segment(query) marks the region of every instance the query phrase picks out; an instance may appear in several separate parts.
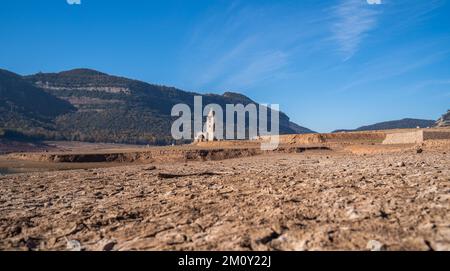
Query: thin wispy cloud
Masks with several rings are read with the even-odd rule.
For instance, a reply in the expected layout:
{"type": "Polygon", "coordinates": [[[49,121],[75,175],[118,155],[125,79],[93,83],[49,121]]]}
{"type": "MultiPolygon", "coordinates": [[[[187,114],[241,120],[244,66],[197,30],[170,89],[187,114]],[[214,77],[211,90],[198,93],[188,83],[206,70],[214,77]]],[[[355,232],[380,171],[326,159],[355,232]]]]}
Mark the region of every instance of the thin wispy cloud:
{"type": "MultiPolygon", "coordinates": [[[[208,12],[209,16],[204,18],[197,24],[189,35],[185,44],[185,54],[195,58],[188,63],[197,63],[196,68],[201,67],[193,82],[187,82],[196,89],[228,89],[232,88],[236,90],[247,88],[270,79],[283,77],[284,74],[293,73],[289,69],[293,59],[299,59],[295,56],[303,56],[308,57],[312,52],[316,53],[321,50],[320,41],[324,36],[330,21],[330,16],[326,13],[322,16],[306,13],[301,9],[291,9],[273,4],[266,6],[256,6],[247,4],[243,2],[232,2],[226,12],[219,10],[208,12]]],[[[320,4],[316,7],[318,11],[325,9],[326,4],[320,4]]],[[[187,70],[186,73],[191,74],[194,70],[187,70]]],[[[194,76],[184,75],[189,78],[194,78],[194,76]]]]}
{"type": "Polygon", "coordinates": [[[81,4],[81,0],[67,0],[67,3],[70,5],[80,5],[81,4]]]}
{"type": "Polygon", "coordinates": [[[450,50],[435,51],[432,53],[426,53],[434,49],[431,45],[414,48],[408,50],[400,49],[398,51],[387,54],[382,58],[379,58],[369,62],[365,63],[361,69],[350,77],[350,83],[345,84],[339,88],[335,89],[337,93],[350,90],[362,85],[389,79],[395,77],[420,69],[437,62],[448,57],[450,50]],[[425,55],[423,57],[419,58],[414,57],[419,54],[425,55]]]}
{"type": "MultiPolygon", "coordinates": [[[[443,0],[431,0],[427,2],[411,5],[409,1],[383,1],[384,10],[372,10],[371,7],[380,5],[364,5],[364,1],[342,0],[339,5],[333,8],[335,14],[348,15],[350,19],[334,19],[338,22],[344,22],[340,31],[336,29],[336,33],[342,31],[348,34],[341,34],[341,40],[334,36],[334,40],[346,45],[339,48],[339,52],[348,59],[360,50],[365,38],[369,36],[370,32],[376,28],[378,34],[383,40],[395,39],[401,32],[410,31],[424,23],[431,18],[434,11],[443,5],[443,0]],[[381,14],[384,18],[402,18],[398,20],[389,20],[389,27],[380,27],[381,14]],[[360,25],[356,30],[346,31],[350,28],[360,25]]],[[[415,71],[448,58],[450,51],[446,49],[440,49],[440,44],[449,42],[447,38],[435,37],[419,43],[415,40],[404,45],[391,44],[392,48],[371,52],[371,59],[363,62],[358,61],[361,65],[354,63],[358,68],[358,72],[351,74],[343,85],[332,91],[337,93],[355,89],[361,89],[371,83],[389,79],[415,71]]],[[[372,42],[380,37],[372,36],[365,43],[372,42]]],[[[339,70],[342,65],[338,65],[333,68],[339,70]]],[[[341,63],[345,67],[347,63],[341,63]]],[[[367,51],[363,53],[367,56],[367,51]]]]}
{"type": "Polygon", "coordinates": [[[446,2],[446,0],[436,0],[420,1],[416,1],[412,5],[410,0],[392,0],[385,4],[389,7],[384,10],[386,17],[395,18],[403,18],[400,20],[396,20],[389,24],[389,27],[384,28],[385,32],[395,35],[413,27],[423,24],[432,17],[433,12],[442,7],[446,2]]]}
{"type": "Polygon", "coordinates": [[[243,67],[239,72],[234,74],[227,79],[223,84],[224,86],[233,87],[246,87],[258,82],[263,82],[277,75],[282,68],[287,64],[287,59],[288,57],[286,53],[281,51],[270,51],[266,53],[262,53],[256,58],[243,67]]]}
{"type": "Polygon", "coordinates": [[[335,21],[332,25],[332,35],[331,40],[338,45],[338,52],[343,56],[344,60],[348,60],[357,52],[363,41],[374,28],[377,27],[380,12],[376,7],[381,5],[369,5],[367,2],[359,0],[343,0],[331,9],[331,12],[335,19],[335,21]]]}
{"type": "Polygon", "coordinates": [[[431,80],[426,80],[418,83],[414,85],[411,89],[413,91],[423,90],[431,87],[440,86],[450,86],[450,79],[433,79],[431,80]]]}
{"type": "Polygon", "coordinates": [[[274,10],[241,5],[237,2],[233,2],[227,12],[211,12],[211,17],[204,19],[194,30],[186,45],[186,50],[190,51],[201,68],[198,76],[196,76],[194,85],[196,88],[235,89],[241,89],[263,81],[281,72],[288,64],[289,51],[296,45],[295,41],[299,34],[289,31],[280,33],[280,29],[286,29],[287,22],[282,20],[272,21],[263,25],[260,23],[274,10]]]}
{"type": "Polygon", "coordinates": [[[235,46],[215,60],[209,62],[210,64],[205,72],[201,74],[197,80],[198,84],[202,85],[207,84],[218,79],[223,73],[226,68],[232,66],[236,59],[243,58],[245,53],[252,47],[256,39],[255,37],[248,37],[235,45],[235,46]]]}

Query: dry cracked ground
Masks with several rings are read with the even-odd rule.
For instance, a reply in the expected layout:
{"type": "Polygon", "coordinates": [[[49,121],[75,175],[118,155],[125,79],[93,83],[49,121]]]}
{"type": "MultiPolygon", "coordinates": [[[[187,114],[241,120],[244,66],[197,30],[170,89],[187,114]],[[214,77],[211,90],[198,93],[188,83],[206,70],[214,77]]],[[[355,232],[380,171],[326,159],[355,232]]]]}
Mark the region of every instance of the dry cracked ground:
{"type": "Polygon", "coordinates": [[[109,168],[19,174],[0,177],[0,249],[5,250],[382,250],[450,250],[450,150],[437,149],[420,153],[410,150],[394,153],[360,155],[336,153],[330,151],[308,152],[297,154],[271,154],[219,161],[138,165],[109,168]]]}

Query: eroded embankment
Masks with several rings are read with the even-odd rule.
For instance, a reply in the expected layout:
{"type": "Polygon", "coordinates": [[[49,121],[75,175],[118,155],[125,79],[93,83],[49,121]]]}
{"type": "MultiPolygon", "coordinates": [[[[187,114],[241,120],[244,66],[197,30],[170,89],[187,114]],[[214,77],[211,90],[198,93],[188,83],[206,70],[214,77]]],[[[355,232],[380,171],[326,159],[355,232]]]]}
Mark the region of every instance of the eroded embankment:
{"type": "Polygon", "coordinates": [[[376,143],[380,143],[386,138],[386,133],[382,131],[373,131],[369,132],[347,132],[339,133],[317,134],[309,134],[287,135],[280,135],[280,144],[312,144],[335,143],[351,143],[364,142],[368,143],[371,142],[376,143]]]}
{"type": "MultiPolygon", "coordinates": [[[[183,161],[214,161],[235,158],[248,157],[265,153],[258,148],[217,148],[213,149],[174,149],[152,150],[129,152],[95,153],[19,153],[7,155],[11,159],[59,163],[89,163],[110,162],[121,163],[144,162],[160,162],[183,161]]],[[[329,150],[329,147],[319,146],[297,147],[280,147],[273,151],[279,153],[300,153],[309,150],[329,150]]]]}
{"type": "Polygon", "coordinates": [[[62,163],[85,163],[108,162],[124,163],[137,162],[157,162],[180,161],[196,161],[219,160],[242,157],[252,156],[261,153],[256,149],[201,149],[197,150],[154,150],[146,151],[126,152],[104,153],[30,153],[10,154],[9,158],[14,159],[62,163]]]}

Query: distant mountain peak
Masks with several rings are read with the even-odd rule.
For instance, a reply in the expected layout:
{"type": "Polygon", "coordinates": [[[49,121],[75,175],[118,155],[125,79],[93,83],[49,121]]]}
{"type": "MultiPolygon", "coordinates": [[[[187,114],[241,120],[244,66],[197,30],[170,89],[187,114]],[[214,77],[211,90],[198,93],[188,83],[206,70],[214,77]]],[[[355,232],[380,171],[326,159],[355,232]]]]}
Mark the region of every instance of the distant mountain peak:
{"type": "Polygon", "coordinates": [[[221,95],[225,97],[229,97],[233,98],[231,97],[245,98],[249,99],[248,97],[240,93],[228,91],[226,92],[225,92],[221,95]]]}
{"type": "Polygon", "coordinates": [[[222,94],[223,97],[228,98],[234,100],[240,101],[244,103],[254,103],[254,101],[248,97],[240,93],[228,91],[222,94]]]}
{"type": "Polygon", "coordinates": [[[93,69],[83,68],[75,68],[77,69],[66,70],[68,71],[54,72],[39,72],[35,74],[26,76],[25,77],[47,77],[70,78],[87,78],[104,77],[111,76],[107,74],[93,69]]]}
{"type": "Polygon", "coordinates": [[[74,69],[60,72],[58,74],[62,76],[66,75],[75,76],[100,76],[98,75],[104,76],[108,76],[108,74],[96,70],[85,68],[78,68],[74,69]]]}

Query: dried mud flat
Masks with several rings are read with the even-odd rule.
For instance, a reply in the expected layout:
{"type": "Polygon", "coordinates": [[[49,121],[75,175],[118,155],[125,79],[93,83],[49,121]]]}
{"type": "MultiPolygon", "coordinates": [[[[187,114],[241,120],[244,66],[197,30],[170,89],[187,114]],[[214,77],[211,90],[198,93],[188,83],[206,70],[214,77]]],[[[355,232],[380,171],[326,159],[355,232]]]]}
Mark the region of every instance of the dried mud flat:
{"type": "Polygon", "coordinates": [[[412,148],[392,152],[361,155],[329,151],[309,151],[301,153],[276,153],[218,161],[166,163],[124,166],[109,168],[19,174],[0,177],[0,249],[5,250],[344,250],[450,250],[450,144],[423,146],[420,152],[412,148]]]}

